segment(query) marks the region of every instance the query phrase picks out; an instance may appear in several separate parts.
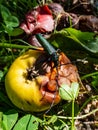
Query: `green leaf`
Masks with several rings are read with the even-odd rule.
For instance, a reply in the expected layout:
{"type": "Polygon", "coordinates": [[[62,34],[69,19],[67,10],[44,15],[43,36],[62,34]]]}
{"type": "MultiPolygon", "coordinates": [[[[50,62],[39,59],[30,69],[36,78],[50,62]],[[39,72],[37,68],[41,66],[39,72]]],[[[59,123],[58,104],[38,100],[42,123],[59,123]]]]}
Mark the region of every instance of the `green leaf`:
{"type": "Polygon", "coordinates": [[[82,32],[79,30],[77,30],[73,28],[66,28],[65,31],[66,29],[67,33],[69,33],[70,36],[73,36],[77,38],[77,39],[83,41],[81,42],[88,40],[92,40],[95,34],[91,32],[82,32]]]}
{"type": "Polygon", "coordinates": [[[3,116],[3,112],[0,112],[0,130],[3,130],[2,123],[3,116]]]}
{"type": "Polygon", "coordinates": [[[75,82],[74,81],[71,85],[72,94],[74,99],[77,98],[79,91],[79,83],[75,82]]]}
{"type": "Polygon", "coordinates": [[[66,28],[60,31],[57,31],[48,39],[52,45],[53,44],[56,47],[61,49],[62,51],[66,52],[68,50],[82,50],[88,53],[89,52],[90,54],[94,54],[93,55],[98,57],[98,36],[95,36],[95,33],[91,32],[82,32],[79,30],[77,30],[73,28],[66,28]]]}
{"type": "Polygon", "coordinates": [[[29,122],[28,126],[26,130],[38,130],[38,127],[39,123],[36,117],[32,115],[29,122]]]}
{"type": "Polygon", "coordinates": [[[11,15],[10,10],[9,12],[8,8],[4,7],[6,6],[0,5],[0,11],[3,18],[5,20],[11,15]]]}
{"type": "Polygon", "coordinates": [[[89,32],[82,32],[79,30],[78,30],[71,28],[67,28],[66,30],[69,34],[68,38],[69,37],[71,39],[72,39],[82,46],[84,48],[89,51],[93,53],[98,53],[98,37],[94,37],[95,33],[89,32]]]}
{"type": "Polygon", "coordinates": [[[1,11],[1,14],[7,29],[9,30],[12,30],[10,28],[16,27],[19,26],[19,21],[17,17],[12,15],[8,9],[9,8],[4,7],[6,6],[1,5],[0,7],[1,11]],[[9,28],[10,29],[8,29],[8,28],[9,28]]]}
{"type": "Polygon", "coordinates": [[[3,122],[2,123],[5,130],[11,130],[15,124],[18,118],[18,114],[16,110],[12,109],[13,110],[10,110],[4,113],[3,116],[3,122]]]}
{"type": "Polygon", "coordinates": [[[73,100],[72,93],[70,86],[66,85],[68,84],[63,84],[59,89],[59,93],[62,99],[70,101],[73,100]]]}
{"type": "Polygon", "coordinates": [[[70,101],[75,100],[75,99],[78,95],[79,91],[79,84],[77,82],[73,82],[71,85],[71,86],[66,85],[68,84],[63,84],[59,89],[59,93],[62,99],[70,101]]]}
{"type": "Polygon", "coordinates": [[[3,119],[2,124],[3,130],[8,130],[7,120],[7,116],[5,115],[3,115],[3,119]]]}
{"type": "Polygon", "coordinates": [[[4,21],[7,27],[17,27],[19,25],[19,21],[17,17],[11,15],[6,19],[4,20],[6,21],[4,21]]]}
{"type": "Polygon", "coordinates": [[[36,117],[33,116],[29,114],[23,117],[19,120],[18,121],[14,128],[12,129],[15,130],[38,130],[38,124],[39,124],[36,117]]]}
{"type": "Polygon", "coordinates": [[[24,31],[23,30],[19,28],[16,28],[12,30],[9,32],[10,37],[11,36],[16,36],[21,35],[24,31]]]}
{"type": "Polygon", "coordinates": [[[17,36],[23,33],[23,30],[19,28],[14,28],[10,26],[11,27],[8,26],[4,26],[6,32],[11,36],[17,36]]]}

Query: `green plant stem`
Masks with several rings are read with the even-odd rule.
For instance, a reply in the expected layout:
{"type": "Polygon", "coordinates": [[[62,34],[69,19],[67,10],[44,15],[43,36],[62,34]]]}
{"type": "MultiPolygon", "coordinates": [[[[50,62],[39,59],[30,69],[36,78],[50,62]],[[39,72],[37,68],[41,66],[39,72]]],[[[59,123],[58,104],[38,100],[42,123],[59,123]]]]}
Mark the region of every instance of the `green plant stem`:
{"type": "MultiPolygon", "coordinates": [[[[78,117],[79,116],[75,117],[74,116],[74,120],[78,119],[76,120],[81,119],[87,118],[86,117],[91,115],[92,114],[93,114],[98,111],[98,107],[97,109],[95,109],[87,114],[83,115],[78,117]]],[[[67,119],[72,120],[72,117],[59,116],[57,116],[58,118],[63,119],[67,119]]],[[[52,116],[48,116],[44,115],[47,117],[51,117],[52,116]]]]}
{"type": "Polygon", "coordinates": [[[33,46],[29,45],[31,46],[20,45],[14,44],[4,43],[0,43],[0,47],[3,48],[9,48],[22,49],[37,49],[38,47],[33,46]]]}
{"type": "Polygon", "coordinates": [[[72,124],[71,129],[74,130],[74,100],[72,100],[72,124]]]}
{"type": "Polygon", "coordinates": [[[98,75],[98,72],[92,72],[94,73],[87,74],[81,77],[81,80],[83,80],[89,77],[96,75],[98,75]]]}
{"type": "MultiPolygon", "coordinates": [[[[87,114],[83,115],[79,117],[74,117],[74,119],[81,119],[86,118],[86,117],[91,115],[92,114],[93,114],[98,111],[98,107],[97,109],[95,109],[87,114]]],[[[58,118],[63,119],[72,119],[72,117],[70,117],[58,116],[58,118]]]]}

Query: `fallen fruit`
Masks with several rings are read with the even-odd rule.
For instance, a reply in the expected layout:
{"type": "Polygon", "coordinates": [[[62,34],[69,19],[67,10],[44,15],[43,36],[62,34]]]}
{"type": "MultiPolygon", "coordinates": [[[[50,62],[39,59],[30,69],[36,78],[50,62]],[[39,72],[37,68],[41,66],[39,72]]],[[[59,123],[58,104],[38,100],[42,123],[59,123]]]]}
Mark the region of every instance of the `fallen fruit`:
{"type": "Polygon", "coordinates": [[[77,74],[77,68],[73,65],[71,63],[69,59],[62,53],[60,54],[59,59],[60,64],[65,64],[58,67],[58,77],[56,68],[52,68],[53,62],[47,61],[46,63],[47,55],[44,51],[29,50],[22,55],[17,58],[13,63],[10,68],[5,78],[5,85],[8,96],[14,105],[21,109],[25,111],[34,112],[38,112],[43,111],[49,109],[52,103],[54,102],[54,105],[60,102],[60,97],[57,89],[57,85],[60,85],[58,86],[59,88],[61,84],[66,84],[70,85],[72,81],[73,82],[77,82],[78,81],[77,74]],[[55,78],[59,77],[58,78],[58,79],[55,78]]]}
{"type": "Polygon", "coordinates": [[[49,6],[45,5],[43,6],[39,6],[34,9],[30,10],[25,16],[25,21],[20,24],[20,28],[24,30],[26,33],[27,34],[32,34],[41,33],[52,32],[54,28],[54,22],[53,17],[51,11],[48,7],[49,6]]]}

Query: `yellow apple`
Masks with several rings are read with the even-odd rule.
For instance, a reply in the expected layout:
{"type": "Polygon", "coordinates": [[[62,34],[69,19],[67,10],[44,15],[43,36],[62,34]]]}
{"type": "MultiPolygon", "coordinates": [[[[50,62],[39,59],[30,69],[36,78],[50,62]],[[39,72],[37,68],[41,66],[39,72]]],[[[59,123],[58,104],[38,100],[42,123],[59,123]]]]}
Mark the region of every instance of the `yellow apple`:
{"type": "Polygon", "coordinates": [[[30,81],[27,77],[28,73],[27,69],[28,69],[33,66],[33,65],[36,61],[37,58],[43,53],[42,51],[30,50],[20,56],[16,59],[15,60],[12,64],[5,78],[5,86],[7,94],[9,98],[15,106],[16,106],[21,109],[25,111],[34,112],[38,112],[46,110],[50,108],[51,104],[53,101],[54,100],[54,104],[56,104],[60,102],[60,98],[59,94],[56,94],[55,99],[54,96],[54,92],[46,92],[42,89],[41,85],[48,80],[49,80],[46,75],[40,75],[36,77],[31,80],[30,81]]]}

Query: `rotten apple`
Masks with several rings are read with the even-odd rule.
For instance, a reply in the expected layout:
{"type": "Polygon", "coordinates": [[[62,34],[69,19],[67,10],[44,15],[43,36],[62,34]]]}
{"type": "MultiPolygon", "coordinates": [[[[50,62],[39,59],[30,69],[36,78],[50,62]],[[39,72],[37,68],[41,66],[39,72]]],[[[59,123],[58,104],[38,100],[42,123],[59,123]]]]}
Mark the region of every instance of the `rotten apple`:
{"type": "Polygon", "coordinates": [[[48,60],[49,58],[45,52],[43,51],[29,50],[17,58],[12,64],[5,78],[5,85],[6,91],[10,100],[11,100],[14,105],[21,109],[25,111],[34,112],[38,112],[43,111],[49,109],[52,103],[55,105],[59,103],[61,99],[58,91],[59,87],[63,84],[67,84],[69,85],[73,82],[78,82],[77,72],[77,68],[73,65],[71,63],[64,53],[60,53],[59,60],[60,65],[58,67],[58,72],[55,66],[53,68],[54,64],[53,62],[48,60]]]}

